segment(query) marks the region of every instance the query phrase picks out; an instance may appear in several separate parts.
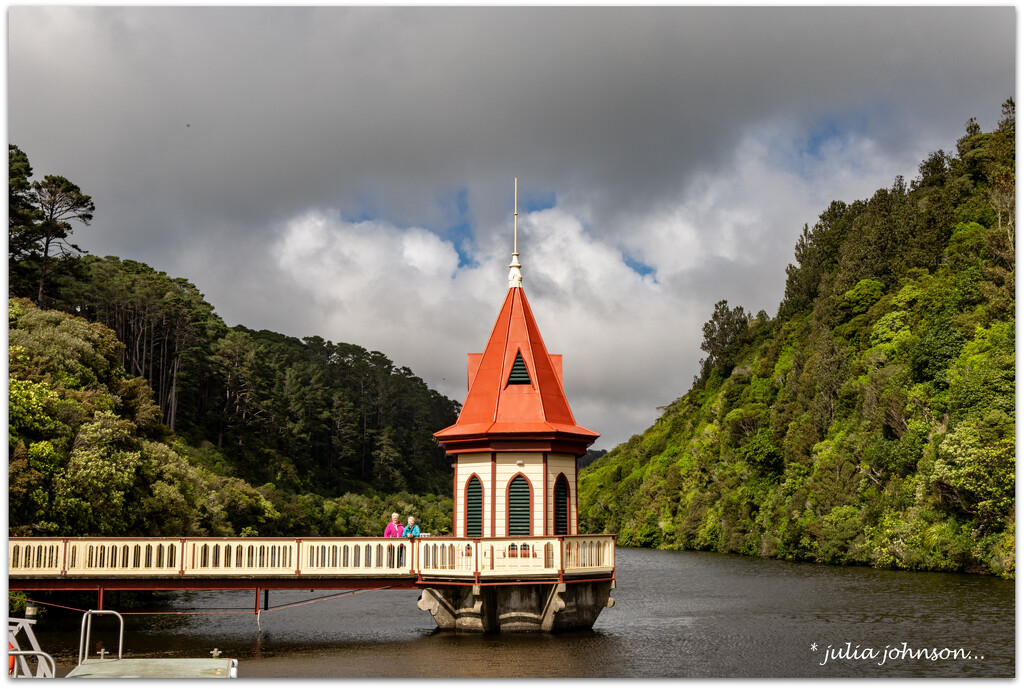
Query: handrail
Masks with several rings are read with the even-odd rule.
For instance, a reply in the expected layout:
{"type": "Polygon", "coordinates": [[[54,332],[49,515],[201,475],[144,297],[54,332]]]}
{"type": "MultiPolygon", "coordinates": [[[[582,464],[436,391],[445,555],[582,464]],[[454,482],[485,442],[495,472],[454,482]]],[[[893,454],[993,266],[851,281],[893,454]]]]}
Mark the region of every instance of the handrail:
{"type": "Polygon", "coordinates": [[[111,610],[89,610],[83,616],[78,661],[78,665],[82,665],[88,658],[89,653],[88,650],[91,643],[92,619],[93,615],[113,615],[117,617],[120,623],[118,651],[118,660],[122,659],[123,651],[124,629],[124,618],[118,612],[111,610]]]}
{"type": "Polygon", "coordinates": [[[535,577],[546,579],[614,572],[615,536],[606,534],[472,538],[442,536],[413,538],[353,537],[151,537],[129,538],[93,537],[13,537],[9,539],[8,575],[12,580],[36,578],[212,578],[363,577],[367,578],[468,579],[475,581],[513,577],[535,577]]]}
{"type": "Polygon", "coordinates": [[[17,657],[38,656],[36,675],[31,674],[26,667],[22,667],[23,660],[15,663],[8,677],[15,678],[21,676],[18,671],[23,671],[25,677],[48,678],[55,677],[56,673],[55,661],[49,654],[43,651],[34,649],[28,650],[10,650],[7,652],[9,656],[17,657]],[[49,669],[42,663],[43,659],[49,663],[49,669]]]}

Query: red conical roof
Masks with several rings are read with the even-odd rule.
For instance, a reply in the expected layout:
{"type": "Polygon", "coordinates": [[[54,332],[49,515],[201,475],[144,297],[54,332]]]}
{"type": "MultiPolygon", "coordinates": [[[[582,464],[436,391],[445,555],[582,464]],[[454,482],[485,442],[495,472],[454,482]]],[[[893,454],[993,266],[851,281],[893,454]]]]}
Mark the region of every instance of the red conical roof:
{"type": "Polygon", "coordinates": [[[509,290],[483,354],[469,354],[469,390],[457,423],[434,434],[449,453],[488,451],[560,451],[582,455],[600,434],[576,424],[561,384],[561,356],[548,353],[522,288],[514,285],[509,290]]]}

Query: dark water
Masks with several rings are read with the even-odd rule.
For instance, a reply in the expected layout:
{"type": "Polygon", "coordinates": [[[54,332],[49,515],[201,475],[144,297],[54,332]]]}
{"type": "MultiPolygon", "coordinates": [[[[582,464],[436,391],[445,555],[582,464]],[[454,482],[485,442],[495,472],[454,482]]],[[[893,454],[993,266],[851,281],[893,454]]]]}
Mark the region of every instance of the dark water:
{"type": "MultiPolygon", "coordinates": [[[[1013,677],[1015,670],[1015,583],[970,575],[912,573],[791,563],[717,554],[619,549],[614,607],[603,611],[592,631],[554,634],[482,635],[437,631],[428,613],[416,609],[417,591],[367,592],[285,609],[272,608],[334,594],[327,592],[270,592],[270,611],[261,613],[258,630],[252,592],[211,592],[176,594],[160,602],[159,610],[215,610],[245,614],[186,616],[128,615],[125,654],[155,656],[206,656],[215,647],[240,661],[239,677],[368,678],[417,677],[740,677],[1013,677]],[[912,652],[922,649],[929,655],[914,658],[912,652]],[[890,653],[880,665],[887,646],[890,653]]],[[[79,619],[50,615],[35,627],[43,647],[57,657],[59,676],[67,673],[78,654],[79,619]]],[[[107,624],[96,621],[93,638],[100,638],[107,624]]],[[[116,607],[116,594],[107,593],[106,607],[116,607]]]]}

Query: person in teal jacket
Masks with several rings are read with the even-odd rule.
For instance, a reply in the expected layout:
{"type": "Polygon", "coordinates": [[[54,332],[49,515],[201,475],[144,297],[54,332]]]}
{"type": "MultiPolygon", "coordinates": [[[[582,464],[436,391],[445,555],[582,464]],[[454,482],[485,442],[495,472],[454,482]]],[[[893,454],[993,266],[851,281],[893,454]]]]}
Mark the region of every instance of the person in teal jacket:
{"type": "Polygon", "coordinates": [[[415,518],[409,515],[407,524],[402,533],[402,537],[411,537],[415,538],[420,536],[420,528],[415,522],[415,518]]]}

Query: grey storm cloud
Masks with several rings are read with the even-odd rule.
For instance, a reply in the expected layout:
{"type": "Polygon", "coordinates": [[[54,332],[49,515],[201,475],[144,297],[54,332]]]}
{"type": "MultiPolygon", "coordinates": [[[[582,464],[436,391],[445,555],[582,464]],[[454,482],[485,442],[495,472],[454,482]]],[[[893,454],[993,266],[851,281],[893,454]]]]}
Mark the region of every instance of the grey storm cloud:
{"type": "MultiPolygon", "coordinates": [[[[1004,99],[1014,94],[1015,9],[1011,7],[645,7],[310,7],[20,7],[9,9],[8,128],[10,141],[26,151],[37,175],[62,173],[93,195],[97,208],[94,224],[75,235],[90,252],[134,258],[197,283],[227,322],[341,339],[380,348],[438,386],[457,366],[405,347],[398,330],[382,330],[374,310],[350,312],[351,331],[324,332],[333,311],[358,296],[335,289],[333,302],[279,258],[283,246],[303,257],[296,219],[315,211],[327,224],[317,242],[345,236],[359,220],[385,223],[381,242],[399,252],[409,228],[429,229],[462,253],[468,267],[437,249],[431,274],[416,259],[404,273],[399,259],[366,274],[385,314],[416,291],[406,285],[389,293],[386,282],[425,281],[427,275],[463,274],[462,290],[487,284],[474,270],[494,271],[499,294],[508,252],[512,178],[518,176],[522,221],[532,206],[556,206],[583,226],[577,241],[601,243],[593,262],[631,258],[647,265],[659,289],[649,294],[680,318],[648,356],[679,356],[691,362],[689,370],[657,383],[641,378],[608,394],[647,405],[635,422],[650,422],[654,408],[685,392],[699,356],[699,325],[723,295],[774,314],[798,231],[833,199],[867,195],[899,174],[914,177],[917,163],[934,149],[951,146],[972,115],[991,129],[1004,99]],[[781,177],[793,191],[787,199],[765,190],[781,177]],[[681,246],[684,225],[694,240],[681,246]]],[[[437,319],[448,331],[478,338],[492,323],[488,297],[473,293],[461,321],[439,308],[437,319]]],[[[617,337],[632,324],[594,322],[586,337],[617,337]]],[[[575,293],[542,274],[535,276],[538,295],[575,293]]],[[[462,354],[483,343],[439,340],[462,354]]],[[[595,395],[580,403],[590,410],[601,406],[595,395]]],[[[461,389],[440,389],[461,400],[461,389]]]]}

